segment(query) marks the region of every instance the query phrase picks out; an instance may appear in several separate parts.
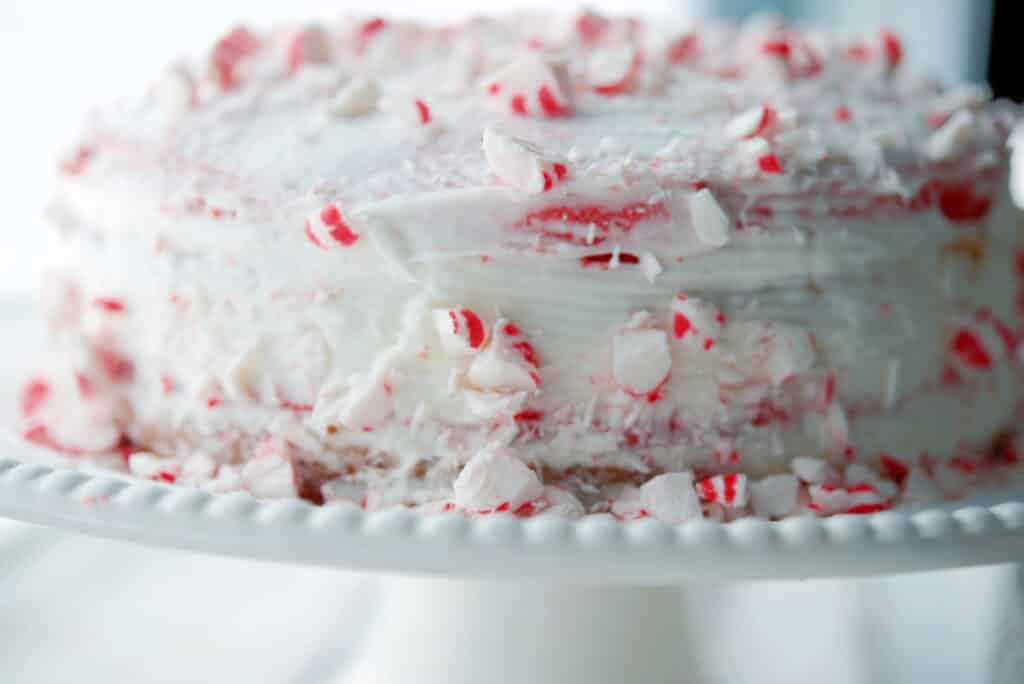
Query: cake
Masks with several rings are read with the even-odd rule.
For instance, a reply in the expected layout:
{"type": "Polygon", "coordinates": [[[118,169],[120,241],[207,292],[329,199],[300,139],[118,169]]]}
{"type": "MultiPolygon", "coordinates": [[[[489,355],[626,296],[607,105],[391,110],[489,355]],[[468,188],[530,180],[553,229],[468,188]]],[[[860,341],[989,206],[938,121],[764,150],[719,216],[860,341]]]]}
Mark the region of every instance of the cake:
{"type": "Polygon", "coordinates": [[[433,512],[649,516],[675,523],[698,517],[864,514],[906,503],[928,504],[1013,478],[1023,397],[1019,336],[1024,320],[1024,233],[1009,195],[1009,136],[1020,110],[975,84],[944,86],[905,67],[900,39],[887,29],[850,39],[760,16],[741,24],[681,24],[584,12],[569,16],[522,15],[435,26],[369,16],[227,33],[200,58],[173,64],[139,97],[95,115],[62,162],[50,217],[61,235],[43,295],[52,344],[22,394],[23,435],[74,462],[104,465],[158,481],[270,497],[354,502],[372,510],[401,504],[433,512]]]}

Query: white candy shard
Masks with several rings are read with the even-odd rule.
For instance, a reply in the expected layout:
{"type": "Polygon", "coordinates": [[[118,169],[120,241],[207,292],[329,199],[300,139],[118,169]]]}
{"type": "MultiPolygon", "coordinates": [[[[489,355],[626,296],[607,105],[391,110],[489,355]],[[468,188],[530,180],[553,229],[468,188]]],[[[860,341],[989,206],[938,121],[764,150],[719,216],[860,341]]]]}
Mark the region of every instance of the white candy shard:
{"type": "Polygon", "coordinates": [[[585,509],[583,505],[574,495],[567,491],[558,487],[550,486],[543,487],[543,498],[548,506],[541,512],[544,514],[556,515],[573,519],[579,519],[584,515],[585,509]]]}
{"type": "Polygon", "coordinates": [[[702,500],[719,504],[729,509],[742,509],[748,504],[748,478],[745,474],[728,473],[710,477],[697,484],[697,492],[702,500]]]}
{"type": "Polygon", "coordinates": [[[356,76],[339,89],[328,105],[328,111],[331,115],[341,118],[353,118],[369,114],[376,109],[380,94],[375,82],[362,76],[356,76]]]}
{"type": "Polygon", "coordinates": [[[491,171],[507,184],[529,194],[538,194],[549,190],[564,178],[568,170],[564,164],[546,156],[538,149],[526,141],[510,136],[492,127],[486,127],[483,134],[483,150],[491,171]]]}
{"type": "Polygon", "coordinates": [[[434,327],[438,334],[442,349],[447,355],[458,358],[467,358],[478,352],[484,346],[487,336],[487,327],[476,313],[468,308],[457,307],[450,309],[437,309],[432,312],[434,327]]]}
{"type": "Polygon", "coordinates": [[[392,413],[392,390],[390,384],[372,379],[353,383],[341,403],[338,414],[338,420],[345,427],[356,430],[369,431],[386,419],[392,413]]]}
{"type": "Polygon", "coordinates": [[[184,460],[181,465],[180,479],[183,483],[196,485],[205,483],[211,480],[216,474],[218,470],[218,464],[214,459],[204,452],[196,452],[184,460]]]}
{"type": "Polygon", "coordinates": [[[1010,170],[1010,193],[1017,207],[1024,208],[1024,123],[1019,123],[1012,132],[1007,143],[1011,151],[1010,170]]]}
{"type": "Polygon", "coordinates": [[[653,329],[632,329],[619,332],[613,339],[612,360],[613,376],[617,384],[632,396],[644,396],[653,392],[666,382],[670,374],[672,361],[665,332],[653,329]]]}
{"type": "MultiPolygon", "coordinates": [[[[650,252],[643,252],[640,256],[640,266],[645,276],[649,283],[654,284],[658,275],[662,273],[663,269],[656,256],[650,252]]],[[[593,243],[593,237],[588,242],[593,243]]]]}
{"type": "Polygon", "coordinates": [[[977,125],[976,117],[968,110],[960,110],[951,116],[942,127],[933,133],[926,141],[924,147],[924,153],[927,158],[933,161],[947,161],[958,157],[973,141],[976,133],[977,125]]]}
{"type": "Polygon", "coordinates": [[[720,247],[725,245],[731,240],[732,232],[732,223],[710,190],[705,187],[688,197],[688,204],[694,229],[698,238],[702,244],[713,247],[720,247]]]}
{"type": "Polygon", "coordinates": [[[155,95],[162,120],[167,124],[172,124],[198,105],[198,93],[196,81],[187,68],[181,65],[176,65],[169,68],[163,73],[155,87],[155,95]]]}
{"type": "Polygon", "coordinates": [[[821,424],[821,445],[830,454],[841,454],[849,444],[849,428],[845,410],[839,402],[833,402],[828,408],[821,424]]]}
{"type": "Polygon", "coordinates": [[[684,523],[702,517],[702,511],[700,501],[694,489],[693,473],[687,471],[659,475],[647,481],[640,489],[640,498],[643,509],[654,518],[673,525],[684,523]]]}
{"type": "Polygon", "coordinates": [[[489,101],[496,104],[500,109],[524,116],[561,116],[569,113],[572,107],[569,75],[565,64],[537,54],[529,54],[512,62],[483,81],[489,101]]]}
{"type": "Polygon", "coordinates": [[[633,87],[642,63],[642,58],[638,49],[627,45],[618,47],[596,50],[592,52],[587,62],[585,77],[587,84],[596,92],[607,95],[616,94],[629,91],[633,87]]]}
{"type": "Polygon", "coordinates": [[[514,392],[519,391],[532,391],[538,389],[540,384],[533,348],[524,340],[516,327],[504,319],[499,319],[495,324],[491,340],[483,352],[475,357],[467,372],[468,381],[477,387],[490,390],[514,392]]]}
{"type": "Polygon", "coordinates": [[[680,294],[673,299],[671,306],[672,335],[674,340],[689,350],[710,350],[719,339],[726,321],[724,316],[717,307],[698,298],[680,294]]]}
{"type": "Polygon", "coordinates": [[[242,490],[243,484],[240,467],[231,465],[221,465],[218,469],[215,477],[211,480],[203,485],[204,489],[213,493],[226,493],[242,490]]]}
{"type": "Polygon", "coordinates": [[[259,448],[254,458],[243,465],[241,472],[242,487],[258,498],[285,498],[294,497],[297,491],[292,461],[286,456],[283,445],[268,444],[259,448]]]}
{"type": "Polygon", "coordinates": [[[762,135],[772,126],[776,117],[774,109],[765,105],[759,105],[736,116],[728,122],[725,128],[725,133],[728,138],[739,140],[762,135]]]}
{"type": "Polygon", "coordinates": [[[521,461],[512,450],[500,447],[487,447],[476,454],[465,465],[454,483],[454,502],[459,508],[469,511],[492,511],[499,507],[506,507],[511,513],[524,504],[536,500],[544,494],[545,490],[536,474],[521,461]]]}
{"type": "Polygon", "coordinates": [[[840,472],[823,459],[805,457],[796,457],[789,463],[793,472],[803,483],[818,485],[838,486],[841,482],[840,472]]]}
{"type": "Polygon", "coordinates": [[[793,514],[797,509],[800,484],[796,477],[788,475],[776,475],[766,477],[749,485],[752,509],[756,515],[771,518],[780,518],[793,514]]]}

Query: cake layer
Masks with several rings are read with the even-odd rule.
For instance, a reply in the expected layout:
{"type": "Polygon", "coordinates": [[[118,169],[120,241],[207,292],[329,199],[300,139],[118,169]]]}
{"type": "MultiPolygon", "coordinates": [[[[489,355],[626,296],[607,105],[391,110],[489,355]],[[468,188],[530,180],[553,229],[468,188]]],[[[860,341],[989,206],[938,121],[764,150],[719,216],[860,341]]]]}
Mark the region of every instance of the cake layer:
{"type": "Polygon", "coordinates": [[[49,305],[61,352],[39,379],[26,419],[36,438],[75,452],[104,452],[127,440],[160,456],[132,467],[146,474],[234,482],[217,470],[266,463],[270,481],[314,499],[372,494],[375,501],[448,501],[462,467],[480,457],[502,473],[504,453],[588,501],[604,498],[606,484],[640,483],[666,473],[782,475],[803,458],[840,470],[852,464],[980,470],[1007,450],[991,446],[1016,425],[1022,392],[1018,357],[1020,217],[1007,197],[1005,142],[1017,112],[976,87],[945,88],[902,72],[890,33],[850,43],[761,19],[745,25],[676,28],[584,14],[568,25],[531,18],[440,29],[384,22],[229,35],[213,49],[209,78],[194,66],[175,68],[137,105],[95,121],[65,168],[52,214],[66,236],[49,305]],[[595,38],[579,27],[591,20],[601,27],[595,38]],[[71,404],[92,405],[63,421],[71,404]]]}

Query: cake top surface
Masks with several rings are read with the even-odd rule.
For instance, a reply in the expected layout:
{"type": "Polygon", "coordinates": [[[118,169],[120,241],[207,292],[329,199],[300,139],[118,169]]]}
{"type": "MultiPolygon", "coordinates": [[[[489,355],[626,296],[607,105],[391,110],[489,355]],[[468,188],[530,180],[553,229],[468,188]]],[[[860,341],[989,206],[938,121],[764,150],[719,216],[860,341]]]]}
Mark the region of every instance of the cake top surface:
{"type": "MultiPolygon", "coordinates": [[[[419,254],[472,253],[525,246],[578,255],[613,238],[625,248],[634,243],[684,256],[721,247],[735,228],[770,228],[780,211],[848,218],[911,208],[940,179],[984,178],[1005,161],[1004,142],[1016,112],[1011,105],[990,106],[988,89],[970,84],[950,88],[906,71],[900,39],[886,29],[854,40],[788,25],[773,16],[758,16],[740,25],[708,23],[688,26],[583,12],[570,16],[480,18],[445,27],[363,17],[256,32],[242,27],[228,32],[202,58],[170,67],[141,99],[94,118],[80,145],[63,163],[66,196],[81,215],[112,230],[157,230],[173,241],[171,226],[187,216],[218,224],[202,240],[234,234],[230,225],[273,226],[319,243],[358,245],[361,234],[390,231],[419,254]],[[704,188],[711,190],[710,224],[686,205],[704,188]],[[339,218],[316,220],[328,203],[339,210],[339,218]],[[728,228],[716,224],[721,208],[730,219],[728,228]],[[101,210],[114,197],[118,216],[101,210]]],[[[965,187],[948,202],[951,213],[971,218],[981,202],[965,187]]]]}

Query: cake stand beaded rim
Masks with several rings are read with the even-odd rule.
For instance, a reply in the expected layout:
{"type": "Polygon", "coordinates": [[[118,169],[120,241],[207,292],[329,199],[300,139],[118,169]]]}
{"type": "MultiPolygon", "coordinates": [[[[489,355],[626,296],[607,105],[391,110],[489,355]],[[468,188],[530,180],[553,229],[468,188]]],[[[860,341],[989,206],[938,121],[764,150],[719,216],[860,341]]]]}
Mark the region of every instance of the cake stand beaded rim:
{"type": "Polygon", "coordinates": [[[425,514],[405,509],[367,512],[348,502],[317,507],[300,500],[260,501],[245,493],[216,494],[105,473],[93,473],[23,462],[41,448],[18,439],[5,439],[0,461],[0,515],[130,541],[276,561],[406,573],[476,577],[505,576],[655,584],[694,578],[774,578],[855,576],[1024,561],[1024,496],[1018,495],[996,503],[958,505],[914,511],[896,510],[861,516],[796,517],[778,521],[743,519],[727,524],[703,519],[674,527],[651,518],[622,524],[605,515],[572,521],[550,515],[521,520],[507,515],[471,519],[455,514],[425,514]]]}

